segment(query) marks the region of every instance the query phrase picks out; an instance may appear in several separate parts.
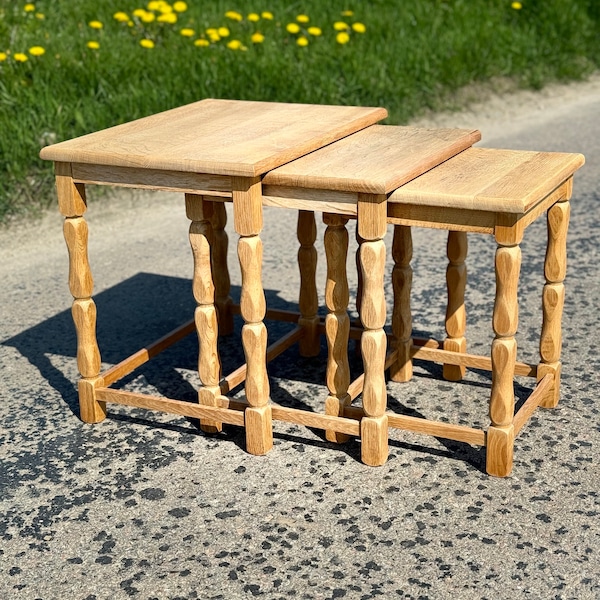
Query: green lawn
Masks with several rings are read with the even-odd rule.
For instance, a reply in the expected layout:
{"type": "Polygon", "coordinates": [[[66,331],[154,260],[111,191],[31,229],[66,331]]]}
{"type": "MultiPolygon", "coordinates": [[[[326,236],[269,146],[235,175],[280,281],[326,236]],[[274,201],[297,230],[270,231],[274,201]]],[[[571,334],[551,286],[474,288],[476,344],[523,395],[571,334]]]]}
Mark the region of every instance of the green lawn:
{"type": "Polygon", "coordinates": [[[233,1],[139,2],[132,0],[39,0],[31,4],[17,0],[0,0],[0,222],[25,211],[36,211],[52,202],[52,167],[37,158],[41,146],[207,97],[332,104],[379,105],[389,109],[391,123],[402,123],[424,110],[444,107],[454,91],[467,84],[506,76],[525,87],[540,87],[549,81],[581,79],[600,66],[600,2],[596,0],[523,0],[521,4],[507,0],[307,0],[299,3],[280,0],[233,1]]]}

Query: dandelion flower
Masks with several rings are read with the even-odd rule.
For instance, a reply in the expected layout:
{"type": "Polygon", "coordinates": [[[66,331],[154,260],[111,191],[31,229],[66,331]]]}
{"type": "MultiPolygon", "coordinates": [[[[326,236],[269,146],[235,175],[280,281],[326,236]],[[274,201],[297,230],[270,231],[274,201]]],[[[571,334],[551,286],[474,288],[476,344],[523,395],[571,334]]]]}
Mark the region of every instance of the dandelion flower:
{"type": "Polygon", "coordinates": [[[180,1],[176,1],[173,5],[173,10],[176,12],[180,13],[185,12],[188,8],[188,4],[187,6],[186,2],[180,1]]]}
{"type": "Polygon", "coordinates": [[[143,16],[140,17],[141,21],[145,23],[150,23],[155,21],[156,17],[154,13],[152,12],[146,11],[143,16]]]}
{"type": "Polygon", "coordinates": [[[24,10],[26,12],[31,12],[35,11],[35,5],[32,3],[27,3],[26,5],[25,3],[24,10]]]}
{"type": "Polygon", "coordinates": [[[286,27],[286,29],[289,33],[294,34],[298,33],[300,31],[300,27],[299,26],[297,23],[289,23],[286,27]]]}
{"type": "Polygon", "coordinates": [[[100,44],[96,41],[88,41],[86,45],[88,49],[96,50],[100,48],[100,44]]]}
{"type": "Polygon", "coordinates": [[[206,34],[208,35],[211,42],[218,42],[221,38],[216,28],[208,28],[210,29],[206,29],[206,34]]]}
{"type": "Polygon", "coordinates": [[[308,23],[310,19],[307,15],[303,14],[301,14],[296,17],[297,22],[302,23],[308,23]]]}
{"type": "Polygon", "coordinates": [[[350,40],[350,36],[345,32],[341,32],[336,35],[336,39],[337,43],[342,44],[342,45],[348,43],[350,40]]]}
{"type": "Polygon", "coordinates": [[[251,13],[247,15],[247,20],[251,22],[257,22],[260,20],[260,16],[256,13],[251,13]]]}
{"type": "Polygon", "coordinates": [[[341,12],[341,14],[342,16],[347,17],[353,16],[354,12],[351,10],[345,10],[341,12]]]}
{"type": "Polygon", "coordinates": [[[153,0],[155,1],[150,1],[147,6],[148,10],[156,11],[160,11],[161,6],[165,3],[164,2],[159,0],[153,0]]]}
{"type": "Polygon", "coordinates": [[[313,26],[312,26],[307,29],[307,31],[308,33],[313,36],[318,36],[322,35],[322,31],[321,28],[313,26]]]}
{"type": "Polygon", "coordinates": [[[45,14],[41,13],[36,13],[35,16],[37,19],[41,20],[45,19],[45,14]]]}
{"type": "Polygon", "coordinates": [[[272,12],[268,11],[263,11],[261,14],[262,18],[266,20],[273,20],[274,17],[272,12]]]}
{"type": "Polygon", "coordinates": [[[140,44],[143,48],[150,49],[154,48],[155,46],[154,42],[150,39],[145,38],[141,40],[140,39],[140,44]]]}
{"type": "Polygon", "coordinates": [[[348,29],[349,27],[346,22],[338,21],[333,24],[333,28],[337,31],[344,31],[348,29]]]}
{"type": "Polygon", "coordinates": [[[225,17],[231,20],[237,21],[241,21],[243,20],[243,16],[238,12],[234,11],[228,11],[225,13],[225,17]]]}
{"type": "Polygon", "coordinates": [[[226,27],[219,27],[217,30],[218,35],[221,37],[228,37],[230,34],[230,30],[226,27]]]}
{"type": "Polygon", "coordinates": [[[264,41],[265,37],[264,35],[258,32],[255,32],[251,37],[251,42],[257,44],[257,43],[261,43],[264,41]]]}
{"type": "Polygon", "coordinates": [[[192,37],[195,35],[195,31],[193,29],[189,28],[184,28],[180,30],[180,34],[185,37],[192,37]]]}
{"type": "Polygon", "coordinates": [[[174,24],[177,22],[178,18],[176,13],[163,13],[157,17],[157,21],[163,23],[174,24]]]}
{"type": "Polygon", "coordinates": [[[356,22],[352,24],[352,28],[355,32],[359,33],[363,33],[366,31],[366,27],[363,23],[357,22],[356,22]]]}
{"type": "Polygon", "coordinates": [[[522,3],[520,2],[514,1],[516,2],[512,2],[511,6],[514,10],[518,10],[522,9],[522,3]]]}
{"type": "Polygon", "coordinates": [[[39,46],[34,46],[30,48],[29,49],[29,53],[33,56],[41,56],[45,53],[45,49],[43,47],[39,46]]]}
{"type": "Polygon", "coordinates": [[[167,3],[165,2],[163,3],[162,3],[159,9],[159,11],[163,14],[169,14],[173,12],[173,7],[167,3]]]}
{"type": "Polygon", "coordinates": [[[146,13],[146,10],[141,8],[137,8],[139,9],[135,9],[132,14],[135,16],[139,18],[143,17],[146,13]]]}
{"type": "Polygon", "coordinates": [[[88,23],[89,26],[93,29],[99,30],[103,28],[103,23],[97,20],[93,20],[88,23]]]}
{"type": "Polygon", "coordinates": [[[126,22],[129,20],[129,16],[124,12],[121,11],[114,13],[113,18],[119,22],[126,22]]]}
{"type": "Polygon", "coordinates": [[[301,36],[297,38],[296,42],[298,46],[302,47],[306,47],[309,43],[308,39],[304,36],[301,36]]]}
{"type": "Polygon", "coordinates": [[[232,50],[238,50],[242,49],[242,44],[240,40],[234,39],[227,43],[227,47],[232,50]]]}
{"type": "Polygon", "coordinates": [[[207,47],[211,44],[210,43],[208,40],[201,38],[194,41],[194,45],[198,47],[207,47]]]}
{"type": "Polygon", "coordinates": [[[6,60],[7,58],[7,54],[4,52],[0,52],[0,62],[2,62],[6,60]]]}
{"type": "Polygon", "coordinates": [[[13,57],[15,61],[20,62],[26,62],[28,59],[27,55],[23,53],[15,53],[13,57]]]}

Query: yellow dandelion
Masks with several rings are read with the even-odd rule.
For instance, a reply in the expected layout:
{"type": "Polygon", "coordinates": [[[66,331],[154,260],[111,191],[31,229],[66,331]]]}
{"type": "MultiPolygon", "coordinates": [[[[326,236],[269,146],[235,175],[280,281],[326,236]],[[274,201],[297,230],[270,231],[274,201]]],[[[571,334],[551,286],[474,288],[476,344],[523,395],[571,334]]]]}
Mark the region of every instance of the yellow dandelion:
{"type": "Polygon", "coordinates": [[[216,28],[210,28],[206,30],[206,33],[209,37],[210,41],[214,43],[219,41],[221,39],[216,28]]]}
{"type": "Polygon", "coordinates": [[[34,46],[30,48],[29,49],[29,53],[33,56],[41,56],[45,54],[45,50],[43,47],[39,46],[34,46]]]}
{"type": "Polygon", "coordinates": [[[251,13],[247,15],[247,20],[251,22],[256,22],[260,20],[260,16],[256,13],[251,13]]]}
{"type": "Polygon", "coordinates": [[[25,3],[24,10],[26,12],[31,12],[35,11],[35,5],[32,3],[27,3],[26,5],[25,3]]]}
{"type": "Polygon", "coordinates": [[[228,11],[225,13],[225,17],[231,20],[237,21],[241,21],[243,20],[243,16],[238,12],[234,11],[228,11]]]}
{"type": "Polygon", "coordinates": [[[313,36],[318,36],[322,35],[322,31],[321,28],[313,26],[312,26],[307,29],[307,31],[308,33],[313,36]]]}
{"type": "Polygon", "coordinates": [[[27,55],[23,53],[15,53],[13,56],[14,60],[18,62],[22,62],[23,63],[27,61],[28,59],[27,55]]]}
{"type": "Polygon", "coordinates": [[[265,36],[259,32],[255,32],[251,37],[251,39],[252,43],[256,44],[264,42],[265,36]]]}
{"type": "Polygon", "coordinates": [[[263,11],[261,14],[261,17],[266,20],[273,20],[274,17],[272,12],[267,11],[263,11]]]}
{"type": "Polygon", "coordinates": [[[99,30],[103,28],[103,23],[97,20],[93,20],[88,23],[89,27],[90,27],[93,29],[99,30]]]}
{"type": "Polygon", "coordinates": [[[159,11],[163,14],[168,14],[173,13],[173,7],[167,3],[166,2],[162,4],[161,5],[159,11]]]}
{"type": "Polygon", "coordinates": [[[150,39],[145,38],[141,40],[140,39],[140,44],[142,47],[147,49],[151,49],[155,47],[155,43],[150,39]]]}
{"type": "Polygon", "coordinates": [[[139,18],[143,17],[146,13],[146,10],[141,8],[137,9],[135,9],[132,14],[135,16],[139,18]]]}
{"type": "Polygon", "coordinates": [[[354,15],[354,12],[351,10],[345,10],[341,12],[341,15],[345,17],[350,17],[354,15]]]}
{"type": "Polygon", "coordinates": [[[143,16],[140,17],[141,21],[145,23],[150,23],[155,21],[156,17],[154,13],[152,12],[146,11],[143,16]]]}
{"type": "Polygon", "coordinates": [[[345,32],[341,32],[336,35],[336,39],[337,43],[342,44],[342,45],[348,43],[350,40],[350,36],[345,32]]]}
{"type": "Polygon", "coordinates": [[[4,52],[0,52],[0,62],[2,62],[6,60],[7,58],[7,54],[4,52]]]}
{"type": "Polygon", "coordinates": [[[160,15],[157,17],[157,21],[163,23],[174,24],[176,23],[178,19],[177,14],[173,12],[174,13],[164,13],[160,15]]]}
{"type": "Polygon", "coordinates": [[[45,14],[41,13],[36,13],[35,16],[38,20],[44,20],[45,18],[45,14]]]}
{"type": "Polygon", "coordinates": [[[161,6],[165,3],[163,1],[159,1],[155,0],[154,1],[150,1],[147,6],[148,10],[157,11],[159,11],[161,6]]]}
{"type": "Polygon", "coordinates": [[[520,2],[512,2],[511,7],[515,10],[521,10],[522,8],[522,3],[520,2]]]}
{"type": "Polygon", "coordinates": [[[208,40],[201,38],[194,41],[194,45],[198,47],[206,47],[210,46],[210,42],[208,40]]]}
{"type": "Polygon", "coordinates": [[[295,23],[290,23],[286,26],[286,29],[289,33],[293,34],[297,34],[300,30],[299,24],[295,23]]]}
{"type": "Polygon", "coordinates": [[[114,13],[113,18],[119,22],[125,22],[129,21],[129,17],[126,12],[121,11],[117,11],[119,12],[114,13]]]}
{"type": "Polygon", "coordinates": [[[363,33],[366,31],[366,27],[363,23],[357,22],[356,22],[352,24],[352,28],[355,32],[359,33],[363,33]]]}
{"type": "Polygon", "coordinates": [[[227,47],[232,50],[238,50],[242,49],[242,44],[240,40],[234,39],[227,43],[227,47]]]}
{"type": "Polygon", "coordinates": [[[309,43],[308,39],[304,36],[301,36],[297,38],[296,42],[298,46],[302,47],[306,47],[309,43]]]}
{"type": "Polygon", "coordinates": [[[96,41],[88,41],[86,45],[88,49],[96,50],[100,48],[100,44],[96,41]]]}
{"type": "Polygon", "coordinates": [[[180,30],[180,34],[185,37],[192,37],[195,35],[195,31],[193,29],[189,28],[184,28],[180,30]]]}
{"type": "Polygon", "coordinates": [[[180,1],[176,1],[173,5],[173,10],[176,12],[181,13],[187,11],[188,7],[189,6],[185,3],[187,2],[180,1]]]}
{"type": "Polygon", "coordinates": [[[127,24],[129,27],[133,27],[134,26],[134,22],[131,20],[130,19],[127,23],[127,24]]]}
{"type": "Polygon", "coordinates": [[[347,23],[340,21],[336,21],[333,25],[334,30],[339,31],[344,31],[348,29],[349,27],[347,23]]]}
{"type": "Polygon", "coordinates": [[[302,23],[308,23],[310,19],[307,15],[303,14],[301,14],[296,17],[297,22],[302,23]]]}
{"type": "Polygon", "coordinates": [[[230,30],[226,27],[219,27],[217,30],[218,35],[222,38],[224,37],[228,37],[230,34],[230,30]]]}

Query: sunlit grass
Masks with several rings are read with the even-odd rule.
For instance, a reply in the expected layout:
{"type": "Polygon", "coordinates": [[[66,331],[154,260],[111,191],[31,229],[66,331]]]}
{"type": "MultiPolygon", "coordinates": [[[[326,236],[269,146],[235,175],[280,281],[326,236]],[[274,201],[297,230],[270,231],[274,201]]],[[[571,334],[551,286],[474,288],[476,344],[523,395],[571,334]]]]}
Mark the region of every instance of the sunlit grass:
{"type": "Polygon", "coordinates": [[[41,146],[207,97],[294,102],[384,106],[390,111],[390,122],[401,123],[425,109],[441,108],[454,90],[471,83],[501,76],[513,78],[522,86],[539,87],[551,80],[579,79],[599,66],[600,13],[594,0],[499,0],[331,1],[311,0],[289,3],[282,0],[231,1],[141,2],[134,0],[39,0],[35,2],[0,0],[0,221],[11,215],[48,204],[52,199],[52,166],[37,159],[41,146]]]}

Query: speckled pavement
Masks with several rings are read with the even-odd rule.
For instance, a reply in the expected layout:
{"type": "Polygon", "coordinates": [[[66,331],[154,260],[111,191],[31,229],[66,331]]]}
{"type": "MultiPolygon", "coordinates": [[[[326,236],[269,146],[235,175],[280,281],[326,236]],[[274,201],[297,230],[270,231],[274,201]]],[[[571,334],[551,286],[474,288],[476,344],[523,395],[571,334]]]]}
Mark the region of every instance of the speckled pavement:
{"type": "MultiPolygon", "coordinates": [[[[233,426],[217,437],[206,436],[188,419],[111,405],[106,421],[88,426],[77,417],[75,341],[67,282],[67,260],[59,215],[53,211],[40,222],[0,232],[0,400],[0,599],[159,600],[392,598],[417,600],[517,598],[575,600],[600,599],[600,480],[597,453],[600,436],[598,335],[600,322],[599,248],[600,94],[569,93],[568,101],[513,105],[517,119],[485,120],[484,146],[583,152],[588,164],[576,175],[568,247],[567,301],[565,306],[562,399],[556,410],[538,410],[516,440],[514,473],[504,480],[485,475],[483,450],[468,445],[397,431],[391,433],[389,462],[378,469],[362,465],[358,441],[336,447],[318,431],[276,422],[274,449],[264,458],[245,454],[243,432],[233,426]]],[[[124,194],[89,207],[90,253],[99,318],[98,334],[104,365],[110,365],[190,318],[194,305],[190,290],[191,262],[183,203],[179,196],[124,194]]],[[[389,407],[410,414],[486,427],[490,378],[485,372],[469,372],[464,383],[451,384],[440,379],[440,367],[419,363],[413,382],[388,385],[389,407]]],[[[445,288],[445,232],[414,230],[414,329],[442,338],[445,288]]],[[[269,306],[295,307],[298,287],[294,215],[266,209],[264,285],[269,306]]],[[[474,235],[469,238],[468,337],[472,352],[488,353],[493,299],[493,239],[474,235]]],[[[523,251],[518,342],[521,359],[535,362],[541,318],[540,304],[545,226],[540,220],[527,230],[523,251]]],[[[127,377],[123,385],[130,389],[194,400],[196,342],[192,336],[127,377]]],[[[321,411],[324,398],[325,347],[318,359],[301,359],[294,348],[271,364],[270,379],[274,402],[321,411]]],[[[226,370],[242,357],[239,341],[227,338],[221,346],[226,370]]],[[[235,245],[230,243],[233,295],[239,296],[240,276],[235,267],[235,245]]],[[[517,399],[526,397],[531,380],[517,381],[517,399]]],[[[349,257],[351,288],[355,289],[353,258],[349,257]]],[[[450,124],[477,116],[447,116],[450,124]]],[[[323,260],[317,276],[323,289],[323,260]]],[[[360,367],[353,354],[352,371],[360,367]]]]}

